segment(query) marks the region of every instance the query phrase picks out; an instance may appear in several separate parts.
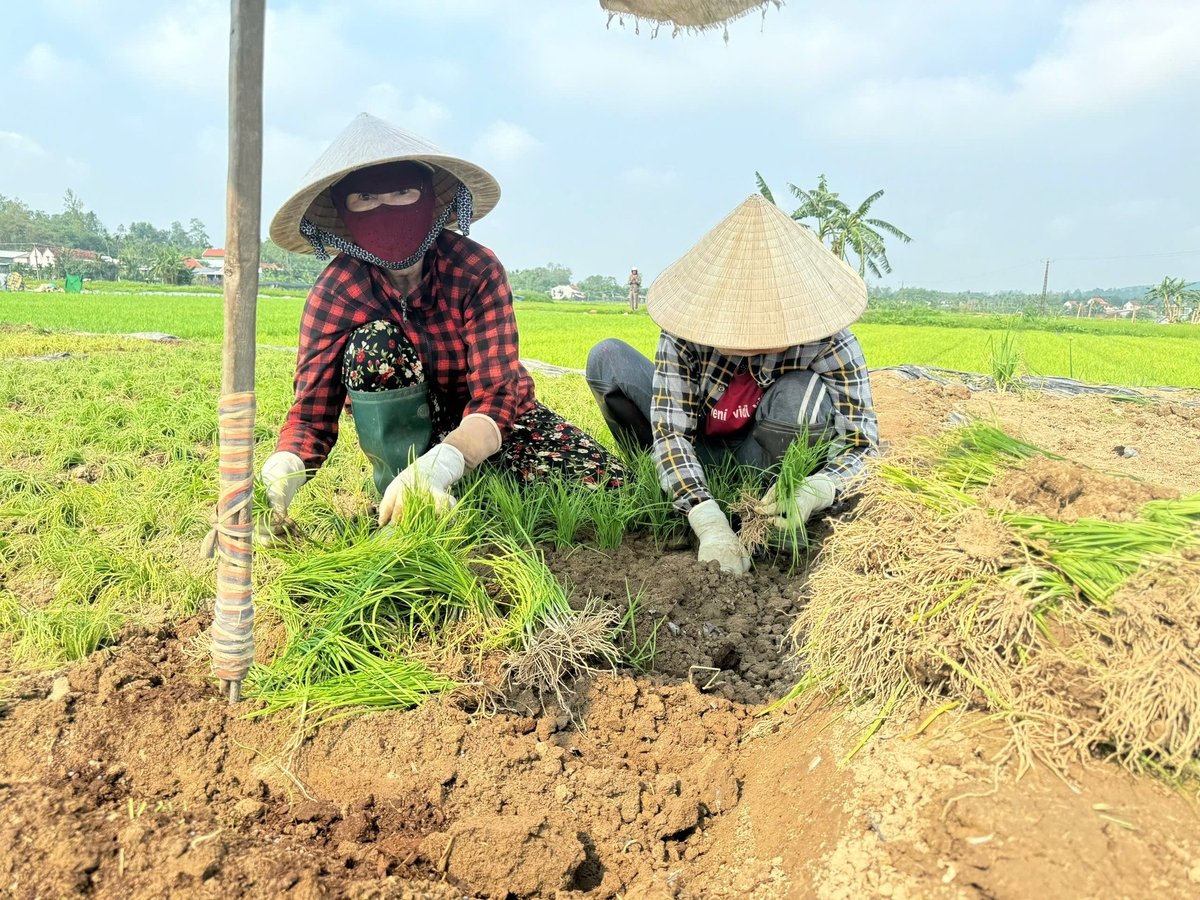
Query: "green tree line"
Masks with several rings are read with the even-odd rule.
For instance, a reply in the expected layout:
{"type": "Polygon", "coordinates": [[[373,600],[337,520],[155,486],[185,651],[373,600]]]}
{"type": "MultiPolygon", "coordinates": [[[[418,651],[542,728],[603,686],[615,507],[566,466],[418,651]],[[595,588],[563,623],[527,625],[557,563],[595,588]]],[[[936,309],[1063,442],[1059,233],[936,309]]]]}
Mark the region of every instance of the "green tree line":
{"type": "Polygon", "coordinates": [[[626,300],[628,296],[627,283],[612,276],[602,275],[591,275],[579,280],[575,280],[571,269],[566,265],[551,262],[543,266],[508,271],[509,282],[514,292],[521,293],[548,294],[554,287],[562,285],[573,285],[585,294],[589,302],[617,302],[626,300]]]}
{"type": "MultiPolygon", "coordinates": [[[[156,281],[160,283],[185,284],[191,281],[191,272],[182,262],[189,257],[198,258],[213,243],[202,220],[191,218],[186,225],[176,220],[163,229],[143,220],[120,225],[110,230],[76,193],[69,189],[64,196],[62,212],[52,213],[33,209],[18,198],[0,195],[0,249],[25,250],[35,247],[53,249],[56,259],[54,270],[46,274],[60,278],[70,273],[100,280],[156,281]],[[70,255],[69,250],[91,251],[98,256],[95,260],[70,255]],[[102,260],[105,255],[116,262],[102,260]]],[[[310,285],[325,265],[311,256],[287,252],[267,239],[261,246],[262,263],[274,263],[280,266],[278,282],[310,285]]]]}

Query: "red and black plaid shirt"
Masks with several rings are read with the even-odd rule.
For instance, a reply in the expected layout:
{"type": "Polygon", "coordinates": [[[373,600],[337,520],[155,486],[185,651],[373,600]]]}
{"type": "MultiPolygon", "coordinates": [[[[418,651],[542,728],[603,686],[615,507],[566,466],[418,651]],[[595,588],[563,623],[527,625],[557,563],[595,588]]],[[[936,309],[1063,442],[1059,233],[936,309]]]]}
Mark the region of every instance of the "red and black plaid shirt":
{"type": "Polygon", "coordinates": [[[506,440],[515,418],[535,406],[533,381],[519,361],[518,335],[506,273],[492,251],[457,233],[444,230],[425,256],[421,285],[405,298],[400,295],[383,270],[343,253],[330,262],[308,295],[301,321],[294,401],[275,448],[297,454],[311,470],[323,464],[337,439],[339,418],[347,397],[342,377],[342,355],[351,331],[374,320],[389,320],[399,325],[418,351],[431,389],[436,393],[443,416],[455,425],[467,414],[478,413],[493,418],[506,440]]]}

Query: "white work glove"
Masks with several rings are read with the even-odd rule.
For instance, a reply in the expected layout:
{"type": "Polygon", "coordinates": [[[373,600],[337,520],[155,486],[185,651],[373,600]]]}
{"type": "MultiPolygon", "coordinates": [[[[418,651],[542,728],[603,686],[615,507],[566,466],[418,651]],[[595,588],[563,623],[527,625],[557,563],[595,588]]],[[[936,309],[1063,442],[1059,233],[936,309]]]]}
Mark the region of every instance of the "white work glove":
{"type": "Polygon", "coordinates": [[[254,543],[260,546],[270,547],[286,537],[294,526],[288,516],[288,508],[300,486],[306,482],[307,475],[303,461],[296,454],[286,451],[280,451],[273,454],[264,462],[260,476],[266,490],[270,511],[269,517],[255,517],[254,528],[254,543]]]}
{"type": "Polygon", "coordinates": [[[385,491],[379,507],[379,522],[381,526],[397,523],[400,519],[406,499],[416,493],[427,493],[431,495],[438,510],[447,511],[457,503],[448,489],[461,478],[465,470],[464,454],[454,445],[443,442],[435,446],[416,459],[391,482],[385,491]]]}
{"type": "Polygon", "coordinates": [[[281,517],[286,516],[291,502],[299,488],[306,480],[304,463],[296,454],[286,451],[281,451],[272,454],[263,464],[261,472],[261,479],[266,489],[269,504],[273,513],[281,517]]]}
{"type": "Polygon", "coordinates": [[[771,486],[761,500],[760,513],[772,517],[772,523],[776,528],[785,529],[791,526],[800,526],[807,522],[814,514],[830,507],[835,499],[836,489],[834,482],[830,477],[821,473],[816,473],[803,481],[796,491],[795,498],[796,512],[799,522],[789,522],[789,511],[781,507],[776,496],[776,485],[771,486]]]}
{"type": "Polygon", "coordinates": [[[714,498],[695,505],[688,513],[689,524],[699,540],[698,561],[703,562],[718,561],[721,571],[737,575],[745,574],[750,568],[750,557],[740,539],[732,529],[726,516],[714,498]]]}

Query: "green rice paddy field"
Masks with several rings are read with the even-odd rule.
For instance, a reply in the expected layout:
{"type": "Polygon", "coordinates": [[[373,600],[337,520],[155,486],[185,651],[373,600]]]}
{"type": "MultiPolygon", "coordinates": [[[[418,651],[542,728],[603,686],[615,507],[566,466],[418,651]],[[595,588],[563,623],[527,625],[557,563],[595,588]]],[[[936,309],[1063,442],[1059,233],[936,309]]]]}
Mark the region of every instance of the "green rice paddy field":
{"type": "MultiPolygon", "coordinates": [[[[869,365],[874,368],[906,363],[980,372],[991,371],[993,342],[1012,334],[1024,371],[1034,374],[1068,376],[1091,382],[1147,386],[1200,387],[1200,327],[1188,325],[1164,326],[1123,321],[1052,319],[1029,322],[1011,318],[928,313],[918,317],[919,324],[900,324],[884,313],[870,315],[854,327],[864,346],[869,365]]],[[[49,295],[28,293],[0,295],[0,324],[22,324],[51,330],[114,333],[162,331],[190,339],[220,341],[222,299],[209,296],[143,296],[124,294],[49,295]]],[[[646,313],[630,314],[618,306],[598,307],[563,304],[517,304],[524,356],[567,367],[582,368],[589,347],[602,337],[619,337],[650,354],[658,332],[646,313]]],[[[303,300],[298,297],[262,297],[259,302],[259,342],[268,345],[295,346],[303,300]]]]}
{"type": "MultiPolygon", "coordinates": [[[[221,299],[215,296],[0,294],[0,697],[4,692],[4,669],[40,668],[83,656],[114,637],[126,622],[175,620],[193,611],[212,593],[213,563],[199,555],[216,492],[216,402],[220,377],[221,299]],[[147,331],[164,331],[190,340],[183,345],[160,345],[120,335],[147,331]],[[47,361],[35,358],[65,352],[70,356],[47,361]]],[[[950,316],[917,324],[869,320],[856,326],[872,367],[911,363],[989,372],[993,339],[1012,337],[1028,371],[1129,385],[1200,386],[1200,328],[1116,322],[1054,322],[1012,331],[1004,320],[950,316]]],[[[573,368],[582,368],[589,347],[603,337],[618,336],[651,354],[657,331],[645,313],[629,314],[621,309],[545,304],[518,306],[523,356],[573,368]]],[[[303,299],[295,297],[260,299],[256,464],[268,456],[291,400],[292,355],[303,299]]],[[[348,424],[329,462],[300,493],[293,508],[297,521],[319,538],[335,539],[346,521],[370,518],[369,473],[348,424]]],[[[603,440],[610,440],[581,377],[535,375],[541,399],[603,440]]],[[[280,569],[271,561],[256,570],[257,589],[268,588],[280,569]]]]}

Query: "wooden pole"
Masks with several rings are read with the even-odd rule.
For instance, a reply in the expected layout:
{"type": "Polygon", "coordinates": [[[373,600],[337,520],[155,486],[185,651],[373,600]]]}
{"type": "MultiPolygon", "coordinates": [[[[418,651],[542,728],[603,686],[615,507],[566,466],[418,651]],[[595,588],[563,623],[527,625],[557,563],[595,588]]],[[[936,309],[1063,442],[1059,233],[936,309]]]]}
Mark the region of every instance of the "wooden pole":
{"type": "Polygon", "coordinates": [[[251,594],[253,451],[256,315],[260,245],[262,148],[262,88],[265,0],[231,0],[231,28],[230,32],[227,206],[224,276],[224,330],[221,398],[220,496],[218,502],[218,542],[217,597],[213,631],[213,662],[231,703],[240,698],[241,683],[253,659],[253,599],[251,594]]]}
{"type": "Polygon", "coordinates": [[[262,84],[265,0],[232,0],[229,72],[229,113],[226,248],[224,275],[224,349],[222,379],[222,394],[254,390],[256,306],[261,235],[262,111],[262,84]]]}
{"type": "Polygon", "coordinates": [[[1047,315],[1047,300],[1048,278],[1049,269],[1051,260],[1046,258],[1045,263],[1044,277],[1040,303],[1040,314],[1047,315]]]}

